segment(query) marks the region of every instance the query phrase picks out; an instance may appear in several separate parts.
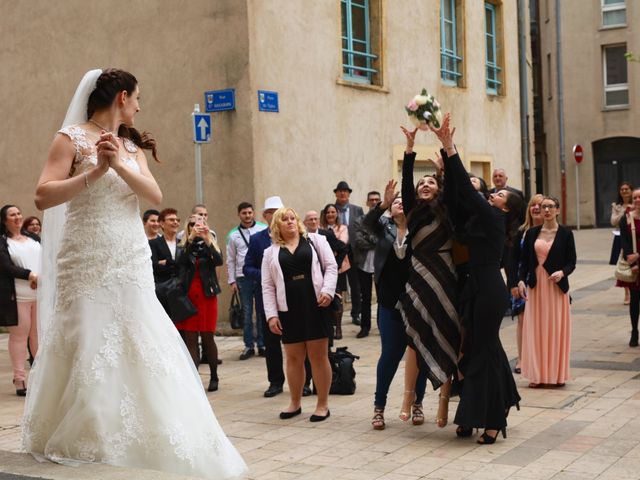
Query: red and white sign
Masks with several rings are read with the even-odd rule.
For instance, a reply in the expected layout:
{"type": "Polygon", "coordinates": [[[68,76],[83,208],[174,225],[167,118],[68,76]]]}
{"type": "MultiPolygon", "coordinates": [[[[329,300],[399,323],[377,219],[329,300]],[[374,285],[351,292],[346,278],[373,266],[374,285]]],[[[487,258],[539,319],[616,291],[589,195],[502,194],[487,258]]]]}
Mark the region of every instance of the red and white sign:
{"type": "Polygon", "coordinates": [[[577,144],[573,146],[573,153],[575,160],[578,164],[580,164],[584,158],[584,153],[583,148],[581,145],[577,144]]]}

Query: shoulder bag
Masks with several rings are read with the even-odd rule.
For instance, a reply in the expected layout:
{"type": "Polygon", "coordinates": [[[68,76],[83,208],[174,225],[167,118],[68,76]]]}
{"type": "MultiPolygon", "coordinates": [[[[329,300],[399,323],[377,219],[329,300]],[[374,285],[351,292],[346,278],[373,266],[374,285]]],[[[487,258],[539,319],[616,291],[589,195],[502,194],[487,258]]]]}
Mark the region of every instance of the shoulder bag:
{"type": "Polygon", "coordinates": [[[231,302],[229,309],[229,318],[230,324],[232,329],[243,329],[244,325],[244,316],[242,304],[239,296],[238,291],[234,292],[232,297],[231,302]]]}
{"type": "MultiPolygon", "coordinates": [[[[336,312],[341,311],[343,307],[341,299],[339,296],[334,294],[331,302],[329,306],[324,308],[330,309],[332,311],[336,312]]],[[[311,238],[307,238],[308,243],[310,244],[315,251],[321,270],[323,277],[325,273],[324,267],[319,253],[316,247],[311,238]]]]}
{"type": "MultiPolygon", "coordinates": [[[[626,283],[635,283],[637,279],[638,273],[632,271],[632,265],[624,258],[624,252],[621,250],[615,269],[615,278],[620,281],[626,283]]],[[[632,241],[632,253],[637,253],[636,232],[633,214],[629,215],[632,241]]]]}

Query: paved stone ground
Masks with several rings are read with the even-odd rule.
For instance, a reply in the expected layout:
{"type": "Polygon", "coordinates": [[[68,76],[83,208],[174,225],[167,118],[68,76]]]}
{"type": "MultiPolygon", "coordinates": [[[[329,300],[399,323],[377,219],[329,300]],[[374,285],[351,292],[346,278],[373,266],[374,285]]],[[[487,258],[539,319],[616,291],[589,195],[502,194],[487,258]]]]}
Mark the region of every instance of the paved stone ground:
{"type": "MultiPolygon", "coordinates": [[[[373,431],[370,425],[379,339],[377,329],[367,339],[355,339],[356,326],[347,325],[344,338],[340,343],[362,357],[356,362],[358,390],[354,396],[331,396],[331,419],[315,425],[308,421],[314,405],[314,397],[303,398],[303,415],[288,421],[280,421],[276,415],[287,403],[286,393],[271,399],[263,398],[262,393],[267,386],[264,361],[258,357],[243,361],[237,360],[242,347],[239,337],[219,337],[218,344],[224,364],[220,368],[220,391],[208,395],[220,422],[249,465],[251,479],[333,479],[338,480],[487,479],[620,480],[640,478],[640,349],[628,348],[629,326],[627,308],[622,305],[623,292],[613,287],[612,267],[607,264],[611,238],[611,230],[584,230],[576,233],[579,260],[577,269],[571,277],[573,303],[572,380],[562,389],[528,389],[528,380],[515,376],[522,397],[521,410],[509,414],[508,440],[499,439],[493,446],[478,446],[473,439],[456,439],[453,424],[439,430],[434,423],[438,395],[429,391],[425,400],[426,424],[418,427],[402,423],[398,417],[402,394],[402,367],[393,383],[386,412],[387,428],[383,431],[373,431]]],[[[0,335],[0,451],[0,472],[49,478],[178,478],[155,473],[149,476],[104,466],[72,468],[37,464],[28,456],[15,453],[20,451],[19,427],[24,402],[13,394],[7,350],[7,335],[0,335]]],[[[509,358],[516,359],[515,324],[505,317],[501,337],[509,358]]],[[[201,367],[203,381],[208,382],[207,368],[201,367]]],[[[451,419],[457,404],[451,401],[451,419]]]]}

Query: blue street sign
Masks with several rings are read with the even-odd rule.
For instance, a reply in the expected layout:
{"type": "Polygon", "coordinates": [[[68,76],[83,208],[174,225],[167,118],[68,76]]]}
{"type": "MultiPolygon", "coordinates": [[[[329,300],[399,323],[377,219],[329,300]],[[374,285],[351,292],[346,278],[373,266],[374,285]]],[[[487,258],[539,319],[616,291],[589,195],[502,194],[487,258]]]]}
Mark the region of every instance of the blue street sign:
{"type": "Polygon", "coordinates": [[[207,91],[204,93],[205,99],[205,112],[213,112],[231,110],[235,110],[235,89],[226,89],[222,90],[207,91]]]}
{"type": "Polygon", "coordinates": [[[272,112],[279,112],[278,93],[273,91],[258,90],[259,111],[272,112]]]}
{"type": "Polygon", "coordinates": [[[209,143],[211,139],[211,117],[209,114],[193,113],[194,143],[209,143]]]}

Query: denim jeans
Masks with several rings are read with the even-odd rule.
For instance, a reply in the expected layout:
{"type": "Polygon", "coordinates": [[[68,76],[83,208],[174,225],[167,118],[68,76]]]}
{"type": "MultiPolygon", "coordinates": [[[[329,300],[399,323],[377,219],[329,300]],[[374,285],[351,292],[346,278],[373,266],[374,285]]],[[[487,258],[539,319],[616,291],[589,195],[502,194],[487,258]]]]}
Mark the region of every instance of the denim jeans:
{"type": "Polygon", "coordinates": [[[261,289],[260,283],[254,280],[239,276],[236,280],[236,284],[239,290],[240,299],[242,303],[244,318],[244,325],[243,336],[245,347],[253,350],[255,343],[260,348],[264,348],[264,337],[263,332],[264,326],[264,322],[258,321],[257,316],[255,321],[257,337],[254,341],[253,322],[252,320],[254,307],[254,300],[257,290],[261,289]]]}
{"type": "MultiPolygon", "coordinates": [[[[390,385],[407,348],[407,342],[404,324],[400,312],[397,310],[378,305],[378,325],[381,341],[381,352],[377,367],[375,399],[375,406],[381,408],[386,407],[387,396],[390,385]]],[[[416,403],[422,403],[426,389],[427,377],[424,372],[420,372],[417,379],[415,387],[416,397],[416,403]]]]}

